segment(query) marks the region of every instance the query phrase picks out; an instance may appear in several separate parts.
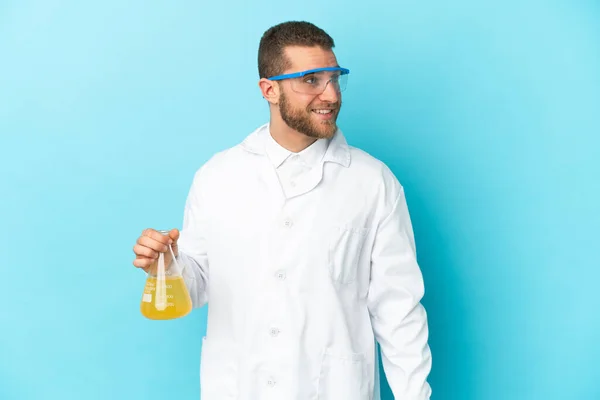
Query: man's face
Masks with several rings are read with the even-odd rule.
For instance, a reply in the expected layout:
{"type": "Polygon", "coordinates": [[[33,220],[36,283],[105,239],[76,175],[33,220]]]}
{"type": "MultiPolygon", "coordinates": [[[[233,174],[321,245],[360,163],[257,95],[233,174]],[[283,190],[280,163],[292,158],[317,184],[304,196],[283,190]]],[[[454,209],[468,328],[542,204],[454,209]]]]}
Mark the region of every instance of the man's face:
{"type": "MultiPolygon", "coordinates": [[[[279,111],[284,122],[291,128],[312,138],[332,138],[338,128],[336,122],[341,108],[341,95],[336,89],[335,85],[330,82],[326,87],[323,93],[317,95],[300,93],[293,90],[290,82],[285,80],[278,83],[281,91],[279,99],[279,111]]],[[[297,72],[322,67],[337,67],[336,57],[331,50],[325,50],[319,47],[287,47],[286,55],[291,63],[291,68],[283,73],[297,72]]]]}

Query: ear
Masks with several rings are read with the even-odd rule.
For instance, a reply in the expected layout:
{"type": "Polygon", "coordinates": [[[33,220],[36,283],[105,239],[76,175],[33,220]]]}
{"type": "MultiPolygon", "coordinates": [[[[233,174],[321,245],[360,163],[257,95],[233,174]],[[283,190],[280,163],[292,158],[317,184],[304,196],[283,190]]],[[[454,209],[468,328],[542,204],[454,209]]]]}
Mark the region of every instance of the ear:
{"type": "Polygon", "coordinates": [[[279,100],[280,90],[279,86],[275,81],[271,81],[265,78],[259,79],[259,87],[261,90],[262,95],[269,103],[273,104],[277,104],[279,100]]]}

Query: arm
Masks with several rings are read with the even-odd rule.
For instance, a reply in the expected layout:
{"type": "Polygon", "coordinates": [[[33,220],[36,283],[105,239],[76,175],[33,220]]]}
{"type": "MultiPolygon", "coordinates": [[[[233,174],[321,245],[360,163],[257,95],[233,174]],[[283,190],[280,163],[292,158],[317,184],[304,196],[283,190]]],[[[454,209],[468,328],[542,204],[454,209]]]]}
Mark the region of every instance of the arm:
{"type": "Polygon", "coordinates": [[[185,204],[183,226],[178,243],[179,251],[179,256],[185,265],[183,276],[191,298],[194,308],[203,307],[208,301],[207,291],[208,287],[208,277],[209,267],[205,234],[207,223],[207,212],[200,182],[200,171],[196,174],[185,204]]]}
{"type": "Polygon", "coordinates": [[[431,366],[431,355],[428,343],[428,329],[426,311],[420,302],[424,294],[424,284],[421,272],[416,260],[416,253],[412,227],[403,189],[397,183],[395,192],[386,203],[387,208],[386,215],[378,226],[372,253],[371,280],[369,289],[368,302],[374,334],[381,348],[384,371],[395,398],[405,400],[429,400],[431,393],[431,389],[427,381],[431,366]]]}

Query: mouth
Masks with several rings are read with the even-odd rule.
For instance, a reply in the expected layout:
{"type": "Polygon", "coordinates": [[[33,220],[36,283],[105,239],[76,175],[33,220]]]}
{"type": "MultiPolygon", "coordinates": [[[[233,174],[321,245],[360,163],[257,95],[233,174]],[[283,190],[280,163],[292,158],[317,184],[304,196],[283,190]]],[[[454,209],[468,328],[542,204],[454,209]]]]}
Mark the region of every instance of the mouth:
{"type": "Polygon", "coordinates": [[[319,117],[319,118],[324,120],[331,119],[335,114],[336,109],[327,108],[323,108],[321,109],[314,109],[310,111],[315,114],[319,117]]]}

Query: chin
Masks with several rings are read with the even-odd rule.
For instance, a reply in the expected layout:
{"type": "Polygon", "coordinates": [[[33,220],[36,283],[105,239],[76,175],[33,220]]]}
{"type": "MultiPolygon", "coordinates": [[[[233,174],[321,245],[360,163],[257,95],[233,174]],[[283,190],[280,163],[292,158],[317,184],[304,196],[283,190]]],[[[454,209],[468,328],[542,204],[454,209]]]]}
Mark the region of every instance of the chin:
{"type": "Polygon", "coordinates": [[[312,136],[319,139],[330,139],[334,136],[337,129],[336,130],[330,131],[331,130],[325,131],[318,131],[313,133],[316,133],[312,136]]]}
{"type": "MultiPolygon", "coordinates": [[[[322,129],[318,130],[319,133],[321,137],[329,139],[333,137],[335,134],[337,130],[337,126],[335,122],[331,123],[333,124],[326,124],[327,128],[328,129],[322,129]]],[[[324,126],[320,127],[323,128],[323,127],[324,126]]]]}
{"type": "Polygon", "coordinates": [[[336,128],[336,130],[325,132],[323,135],[324,138],[329,139],[333,138],[333,137],[335,134],[337,130],[336,128]]]}

